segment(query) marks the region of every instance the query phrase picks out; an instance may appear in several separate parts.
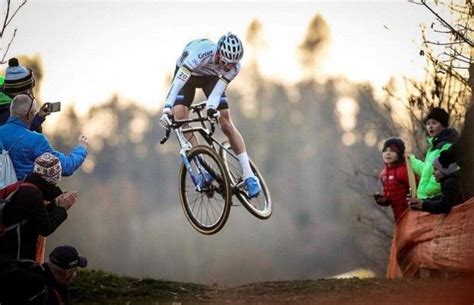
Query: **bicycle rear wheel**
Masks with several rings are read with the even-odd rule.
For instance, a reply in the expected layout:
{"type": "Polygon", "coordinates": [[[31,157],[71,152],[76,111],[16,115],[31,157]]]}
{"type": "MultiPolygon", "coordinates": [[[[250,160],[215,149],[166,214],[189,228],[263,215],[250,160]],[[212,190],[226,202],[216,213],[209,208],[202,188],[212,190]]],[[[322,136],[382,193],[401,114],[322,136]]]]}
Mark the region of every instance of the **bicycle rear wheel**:
{"type": "Polygon", "coordinates": [[[201,173],[205,172],[208,174],[209,180],[201,190],[198,190],[193,181],[190,174],[184,164],[181,165],[179,176],[180,182],[180,200],[186,216],[188,220],[191,224],[198,232],[209,235],[217,233],[225,224],[229,216],[231,205],[231,191],[228,176],[222,161],[218,154],[211,148],[203,145],[199,145],[192,148],[188,153],[187,157],[192,169],[194,175],[197,176],[201,173]]]}
{"type": "Polygon", "coordinates": [[[272,202],[269,190],[263,177],[251,159],[250,164],[253,172],[259,179],[261,188],[261,192],[258,197],[252,198],[248,197],[246,188],[242,177],[243,173],[239,162],[228,141],[221,144],[225,147],[220,149],[220,154],[225,164],[230,180],[232,188],[232,192],[249,212],[258,218],[263,219],[268,219],[272,213],[272,202]]]}

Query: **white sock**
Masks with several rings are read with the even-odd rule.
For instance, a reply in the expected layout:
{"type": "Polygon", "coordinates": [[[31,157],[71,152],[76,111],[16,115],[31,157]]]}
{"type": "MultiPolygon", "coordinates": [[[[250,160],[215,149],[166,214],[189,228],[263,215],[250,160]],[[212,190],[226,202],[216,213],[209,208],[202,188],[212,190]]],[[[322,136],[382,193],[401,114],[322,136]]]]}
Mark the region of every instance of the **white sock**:
{"type": "Polygon", "coordinates": [[[240,153],[242,154],[237,155],[240,164],[242,168],[244,180],[250,177],[254,176],[253,172],[251,169],[251,168],[248,156],[246,152],[240,153]]]}

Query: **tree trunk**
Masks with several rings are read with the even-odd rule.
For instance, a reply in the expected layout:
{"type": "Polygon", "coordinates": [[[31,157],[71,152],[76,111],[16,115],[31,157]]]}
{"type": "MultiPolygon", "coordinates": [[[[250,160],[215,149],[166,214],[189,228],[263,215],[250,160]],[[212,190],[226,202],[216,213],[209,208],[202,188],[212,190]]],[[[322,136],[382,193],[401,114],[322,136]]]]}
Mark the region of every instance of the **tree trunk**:
{"type": "Polygon", "coordinates": [[[466,114],[464,127],[459,140],[457,149],[459,156],[459,163],[462,168],[463,189],[466,199],[474,196],[474,64],[471,62],[469,72],[469,84],[471,91],[470,106],[466,114]]]}

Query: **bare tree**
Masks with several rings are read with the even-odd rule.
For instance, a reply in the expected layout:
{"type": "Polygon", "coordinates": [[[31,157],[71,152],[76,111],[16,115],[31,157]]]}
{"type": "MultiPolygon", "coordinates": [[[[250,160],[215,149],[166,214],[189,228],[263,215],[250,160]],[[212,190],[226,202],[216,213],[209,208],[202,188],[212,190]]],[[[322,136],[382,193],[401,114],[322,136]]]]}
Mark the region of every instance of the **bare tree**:
{"type": "Polygon", "coordinates": [[[314,78],[315,69],[317,69],[322,57],[325,53],[325,51],[330,41],[330,31],[329,26],[325,19],[319,14],[312,18],[307,28],[307,32],[303,41],[299,47],[301,64],[306,73],[312,78],[314,78]]]}
{"type": "MultiPolygon", "coordinates": [[[[6,7],[5,14],[3,21],[0,32],[0,50],[3,50],[4,36],[7,28],[10,24],[13,19],[19,11],[27,2],[27,0],[23,0],[17,7],[12,6],[11,0],[0,0],[6,3],[6,7]]],[[[0,60],[0,64],[4,64],[6,63],[5,59],[8,53],[8,51],[16,35],[17,29],[15,28],[12,35],[0,60]]]]}
{"type": "MultiPolygon", "coordinates": [[[[426,47],[432,46],[441,47],[442,51],[435,56],[432,54],[430,59],[436,67],[436,74],[444,74],[448,84],[453,83],[459,83],[457,89],[448,86],[447,95],[442,96],[443,100],[441,102],[445,101],[453,93],[459,93],[457,96],[467,103],[462,105],[462,109],[454,115],[461,115],[464,119],[464,126],[462,130],[461,137],[456,145],[459,161],[463,169],[463,188],[468,197],[474,196],[474,93],[474,4],[471,0],[466,1],[462,4],[455,1],[436,1],[429,3],[425,0],[416,1],[412,0],[411,2],[424,7],[432,13],[435,18],[429,29],[434,33],[440,35],[445,39],[434,41],[425,37],[424,41],[426,47]],[[450,21],[440,13],[444,10],[448,11],[452,17],[450,21]]],[[[452,108],[447,110],[456,111],[460,109],[454,103],[452,108]]],[[[424,55],[423,49],[420,54],[424,55]]]]}

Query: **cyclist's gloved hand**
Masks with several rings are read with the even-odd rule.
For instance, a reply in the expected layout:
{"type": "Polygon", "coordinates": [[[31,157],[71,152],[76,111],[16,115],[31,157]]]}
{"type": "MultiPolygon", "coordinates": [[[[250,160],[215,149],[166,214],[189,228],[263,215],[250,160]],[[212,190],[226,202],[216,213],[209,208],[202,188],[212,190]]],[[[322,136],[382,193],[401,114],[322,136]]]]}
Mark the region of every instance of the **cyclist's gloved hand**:
{"type": "Polygon", "coordinates": [[[215,124],[220,116],[220,112],[217,110],[213,108],[208,108],[207,111],[207,116],[210,120],[214,121],[215,124]]]}
{"type": "Polygon", "coordinates": [[[172,122],[171,117],[172,119],[171,108],[167,107],[166,106],[163,110],[162,115],[159,121],[161,126],[165,128],[169,128],[171,126],[172,122]]]}

